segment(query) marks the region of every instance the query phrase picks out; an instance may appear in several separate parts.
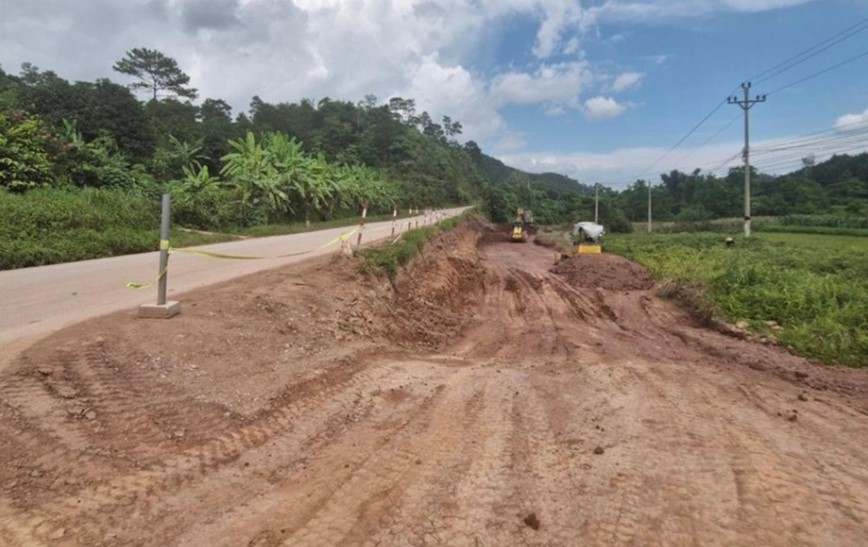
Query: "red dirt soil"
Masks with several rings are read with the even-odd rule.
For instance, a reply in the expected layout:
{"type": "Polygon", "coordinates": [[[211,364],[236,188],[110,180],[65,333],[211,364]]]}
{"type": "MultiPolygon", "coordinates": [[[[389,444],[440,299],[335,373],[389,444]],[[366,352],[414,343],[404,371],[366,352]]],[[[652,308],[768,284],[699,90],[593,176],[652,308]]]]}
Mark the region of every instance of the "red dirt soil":
{"type": "Polygon", "coordinates": [[[552,269],[552,252],[531,244],[511,244],[490,227],[472,222],[434,239],[395,283],[356,274],[356,262],[328,258],[254,275],[183,295],[183,315],[168,321],[139,320],[129,311],[83,323],[53,335],[18,356],[0,375],[0,545],[524,545],[627,544],[868,545],[868,373],[815,365],[775,347],[751,343],[698,327],[676,303],[657,297],[642,268],[614,256],[581,257],[552,269]]]}

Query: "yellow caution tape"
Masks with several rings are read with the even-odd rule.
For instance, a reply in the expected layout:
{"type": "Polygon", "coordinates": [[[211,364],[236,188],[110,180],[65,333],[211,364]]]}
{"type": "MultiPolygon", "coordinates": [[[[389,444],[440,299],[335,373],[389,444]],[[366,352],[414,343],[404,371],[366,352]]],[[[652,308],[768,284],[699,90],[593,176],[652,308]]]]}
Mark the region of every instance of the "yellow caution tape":
{"type": "Polygon", "coordinates": [[[344,233],[317,248],[305,251],[269,256],[238,255],[205,251],[197,249],[188,249],[169,247],[171,253],[179,253],[190,254],[209,258],[222,259],[237,259],[241,260],[262,259],[270,259],[283,258],[303,255],[318,251],[328,247],[343,239],[346,240],[353,234],[357,232],[359,228],[358,227],[348,233],[344,233]]]}
{"type": "Polygon", "coordinates": [[[195,249],[174,248],[170,247],[169,249],[172,254],[177,253],[190,254],[207,258],[224,259],[238,259],[242,260],[253,259],[262,259],[267,257],[240,255],[236,255],[206,251],[195,249]]]}
{"type": "MultiPolygon", "coordinates": [[[[168,240],[160,240],[160,250],[167,250],[170,254],[181,253],[216,259],[251,260],[284,258],[303,255],[318,251],[326,248],[340,241],[347,241],[355,233],[359,230],[358,226],[351,231],[342,234],[319,247],[311,250],[272,256],[261,256],[237,255],[213,252],[196,249],[172,248],[168,240]]],[[[150,283],[143,283],[131,281],[126,284],[126,287],[130,289],[138,289],[147,288],[158,282],[166,273],[168,266],[158,276],[154,282],[150,283]]]]}
{"type": "Polygon", "coordinates": [[[161,278],[165,276],[167,272],[168,264],[159,274],[155,280],[150,283],[145,283],[135,282],[131,281],[126,284],[126,288],[131,289],[141,289],[150,287],[159,282],[161,278]]]}

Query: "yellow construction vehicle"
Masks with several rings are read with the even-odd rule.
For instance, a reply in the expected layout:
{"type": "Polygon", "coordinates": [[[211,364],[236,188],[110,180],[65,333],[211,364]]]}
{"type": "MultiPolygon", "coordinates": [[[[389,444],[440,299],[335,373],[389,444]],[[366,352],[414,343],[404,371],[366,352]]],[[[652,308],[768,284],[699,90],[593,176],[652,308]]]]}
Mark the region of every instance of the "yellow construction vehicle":
{"type": "Polygon", "coordinates": [[[526,242],[528,238],[528,234],[526,229],[524,223],[520,221],[514,221],[511,236],[511,241],[516,242],[526,242]]]}
{"type": "Polygon", "coordinates": [[[531,228],[535,228],[533,222],[533,217],[531,212],[522,208],[518,208],[517,211],[516,219],[513,224],[511,235],[511,241],[516,242],[526,242],[531,228]]]}

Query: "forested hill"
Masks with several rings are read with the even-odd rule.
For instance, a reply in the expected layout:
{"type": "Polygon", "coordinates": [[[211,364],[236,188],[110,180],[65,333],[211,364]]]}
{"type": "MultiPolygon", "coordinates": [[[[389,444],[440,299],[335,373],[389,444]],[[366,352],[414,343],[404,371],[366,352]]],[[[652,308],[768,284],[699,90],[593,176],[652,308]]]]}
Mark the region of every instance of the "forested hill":
{"type": "MultiPolygon", "coordinates": [[[[246,112],[234,112],[226,100],[200,97],[176,62],[155,50],[133,49],[111,69],[134,83],[127,86],[105,79],[89,82],[71,82],[25,63],[17,76],[0,71],[0,188],[12,195],[23,195],[39,187],[44,192],[92,189],[144,196],[153,202],[166,190],[174,195],[176,224],[192,228],[227,230],[271,222],[326,219],[353,214],[366,204],[375,212],[388,212],[395,203],[402,209],[481,202],[496,221],[509,221],[518,207],[531,208],[541,223],[571,222],[594,217],[593,188],[556,173],[530,174],[508,166],[483,152],[474,141],[463,141],[461,122],[445,116],[436,121],[427,111],[418,112],[413,98],[393,97],[385,101],[370,95],[358,102],[323,99],[270,103],[254,95],[246,112]]],[[[601,189],[600,218],[611,230],[630,229],[630,221],[645,220],[650,184],[655,220],[692,221],[743,215],[743,171],[737,167],[723,177],[696,171],[663,173],[658,181],[638,181],[624,190],[601,189]]],[[[857,156],[837,156],[816,166],[809,155],[802,170],[781,176],[753,173],[753,215],[823,214],[868,217],[868,153],[857,156]]],[[[44,203],[36,209],[52,210],[44,203]]]]}
{"type": "MultiPolygon", "coordinates": [[[[135,79],[129,87],[104,78],[93,82],[70,82],[51,71],[43,71],[25,62],[17,76],[0,70],[0,187],[18,194],[39,187],[63,189],[92,187],[138,193],[153,197],[169,189],[181,202],[240,202],[246,212],[228,223],[291,220],[302,216],[326,218],[356,209],[363,202],[378,210],[388,210],[393,202],[404,208],[495,200],[511,210],[535,198],[545,200],[567,192],[585,192],[587,188],[568,178],[556,174],[534,175],[514,169],[487,155],[472,141],[462,142],[462,123],[447,116],[435,121],[427,112],[417,112],[414,100],[396,97],[384,102],[371,95],[356,103],[329,99],[269,103],[254,95],[247,112],[234,113],[226,100],[200,97],[176,62],[157,51],[136,48],[116,63],[112,70],[135,79]],[[298,168],[291,172],[285,167],[298,159],[298,168]]],[[[213,228],[201,214],[179,220],[201,227],[213,228]]]]}
{"type": "Polygon", "coordinates": [[[528,182],[539,185],[548,191],[558,194],[574,191],[585,194],[591,194],[594,190],[593,186],[580,183],[576,180],[564,175],[549,172],[540,174],[528,173],[506,165],[502,161],[482,153],[478,159],[478,163],[482,169],[491,180],[499,182],[505,182],[510,181],[519,183],[528,182]]]}

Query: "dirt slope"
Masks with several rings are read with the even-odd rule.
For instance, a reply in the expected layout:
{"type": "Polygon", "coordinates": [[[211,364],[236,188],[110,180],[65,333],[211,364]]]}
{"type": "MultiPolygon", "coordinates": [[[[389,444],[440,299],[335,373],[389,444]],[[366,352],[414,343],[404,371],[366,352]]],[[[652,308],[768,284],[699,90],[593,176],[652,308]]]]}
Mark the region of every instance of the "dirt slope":
{"type": "Polygon", "coordinates": [[[552,270],[551,252],[531,244],[512,244],[483,225],[470,225],[435,240],[395,284],[356,276],[352,263],[320,259],[185,295],[184,314],[170,321],[141,321],[123,312],[62,331],[25,352],[0,378],[0,545],[600,545],[621,544],[868,545],[868,375],[862,372],[818,367],[775,348],[732,338],[696,326],[674,303],[657,298],[640,268],[615,257],[583,257],[552,270]]]}

